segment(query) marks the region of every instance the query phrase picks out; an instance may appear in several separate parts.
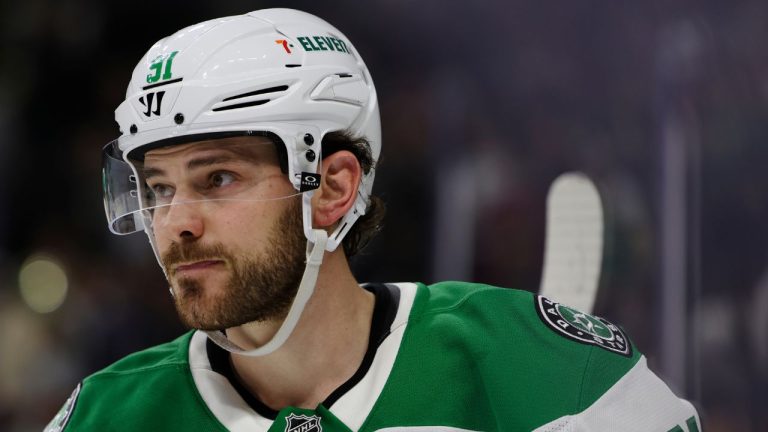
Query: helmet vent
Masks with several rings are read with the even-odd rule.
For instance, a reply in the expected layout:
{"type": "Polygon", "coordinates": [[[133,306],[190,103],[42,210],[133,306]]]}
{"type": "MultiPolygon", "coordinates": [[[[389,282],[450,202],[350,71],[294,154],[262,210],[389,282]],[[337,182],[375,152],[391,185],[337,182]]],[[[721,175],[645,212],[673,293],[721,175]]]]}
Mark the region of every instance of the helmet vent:
{"type": "Polygon", "coordinates": [[[271,93],[277,92],[284,91],[288,89],[288,85],[281,85],[283,86],[278,86],[262,89],[241,94],[233,96],[228,97],[223,99],[222,102],[252,96],[271,93]]]}
{"type": "Polygon", "coordinates": [[[290,87],[287,85],[281,85],[261,89],[227,97],[213,107],[212,111],[216,112],[261,105],[269,102],[281,96],[279,93],[286,91],[290,87]],[[229,104],[224,102],[239,100],[239,103],[229,104]],[[259,97],[267,94],[267,98],[259,97]]]}
{"type": "Polygon", "coordinates": [[[216,111],[214,112],[229,110],[254,106],[262,105],[270,101],[270,99],[262,99],[264,100],[259,100],[248,102],[239,103],[221,107],[213,108],[212,111],[216,111]]]}

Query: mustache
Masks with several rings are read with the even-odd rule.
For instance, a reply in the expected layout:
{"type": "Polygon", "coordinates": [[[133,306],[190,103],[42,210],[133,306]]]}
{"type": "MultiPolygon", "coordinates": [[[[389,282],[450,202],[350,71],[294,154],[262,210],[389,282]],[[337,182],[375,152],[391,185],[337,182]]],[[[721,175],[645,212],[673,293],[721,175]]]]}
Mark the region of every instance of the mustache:
{"type": "Polygon", "coordinates": [[[219,259],[231,260],[231,255],[226,249],[223,244],[218,243],[209,245],[194,243],[182,244],[177,242],[173,242],[165,253],[161,255],[161,260],[167,271],[169,271],[177,264],[200,261],[219,259]]]}

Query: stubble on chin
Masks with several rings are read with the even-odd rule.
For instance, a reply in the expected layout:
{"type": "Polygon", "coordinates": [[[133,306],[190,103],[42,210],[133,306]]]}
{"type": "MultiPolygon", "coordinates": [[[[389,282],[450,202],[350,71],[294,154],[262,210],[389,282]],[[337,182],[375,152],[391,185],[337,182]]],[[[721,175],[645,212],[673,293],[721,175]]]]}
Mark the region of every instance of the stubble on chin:
{"type": "Polygon", "coordinates": [[[254,257],[250,257],[234,254],[221,244],[206,246],[192,243],[181,245],[175,243],[163,257],[163,264],[168,268],[180,260],[221,259],[225,261],[228,274],[222,287],[209,286],[213,281],[187,277],[177,278],[170,276],[175,283],[172,289],[176,306],[181,322],[189,328],[212,331],[235,327],[250,322],[262,322],[272,320],[281,320],[286,316],[295,296],[304,270],[305,254],[305,240],[301,221],[300,200],[289,206],[271,231],[263,252],[254,257]]]}
{"type": "Polygon", "coordinates": [[[173,289],[174,293],[174,299],[177,312],[181,321],[187,328],[205,330],[217,330],[222,329],[220,320],[217,316],[221,314],[215,311],[215,306],[218,302],[211,290],[206,290],[202,283],[198,280],[193,278],[180,278],[176,284],[176,288],[173,289]]]}

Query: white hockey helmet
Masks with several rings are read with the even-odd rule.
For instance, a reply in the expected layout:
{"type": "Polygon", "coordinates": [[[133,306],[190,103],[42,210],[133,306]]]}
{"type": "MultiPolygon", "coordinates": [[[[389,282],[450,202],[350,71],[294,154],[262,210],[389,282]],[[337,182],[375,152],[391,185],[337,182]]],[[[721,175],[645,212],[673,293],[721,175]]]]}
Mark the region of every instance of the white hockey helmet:
{"type": "MultiPolygon", "coordinates": [[[[122,135],[104,148],[103,169],[105,207],[110,229],[117,234],[126,234],[146,229],[147,220],[142,215],[141,182],[131,157],[157,147],[232,136],[266,134],[278,138],[286,148],[289,179],[298,191],[310,190],[322,157],[320,144],[327,132],[346,131],[356,136],[364,136],[369,143],[374,161],[378,159],[381,146],[381,134],[377,95],[369,72],[354,46],[343,34],[324,20],[304,12],[288,9],[266,9],[242,15],[211,20],[188,27],[154,44],[135,68],[124,100],[114,113],[122,135]]],[[[366,212],[375,172],[372,168],[362,179],[355,203],[328,239],[325,250],[334,251],[358,217],[366,212]]],[[[308,192],[303,195],[304,232],[308,240],[314,242],[308,192]]]]}

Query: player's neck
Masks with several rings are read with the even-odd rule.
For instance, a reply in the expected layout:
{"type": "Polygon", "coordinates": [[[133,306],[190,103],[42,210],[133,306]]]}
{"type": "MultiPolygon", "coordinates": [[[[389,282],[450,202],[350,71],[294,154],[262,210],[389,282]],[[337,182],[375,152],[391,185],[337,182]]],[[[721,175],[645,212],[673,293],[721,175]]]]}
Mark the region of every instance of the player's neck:
{"type": "MultiPolygon", "coordinates": [[[[299,322],[285,345],[270,355],[259,357],[232,356],[232,362],[235,370],[245,386],[263,402],[275,410],[289,405],[305,408],[314,408],[354,374],[362,362],[367,349],[374,304],[374,295],[360,287],[350,271],[347,260],[339,249],[333,253],[327,253],[320,271],[314,294],[308,303],[299,322]]],[[[266,342],[277,330],[279,323],[262,323],[228,330],[228,335],[233,341],[246,347],[266,342]]]]}

